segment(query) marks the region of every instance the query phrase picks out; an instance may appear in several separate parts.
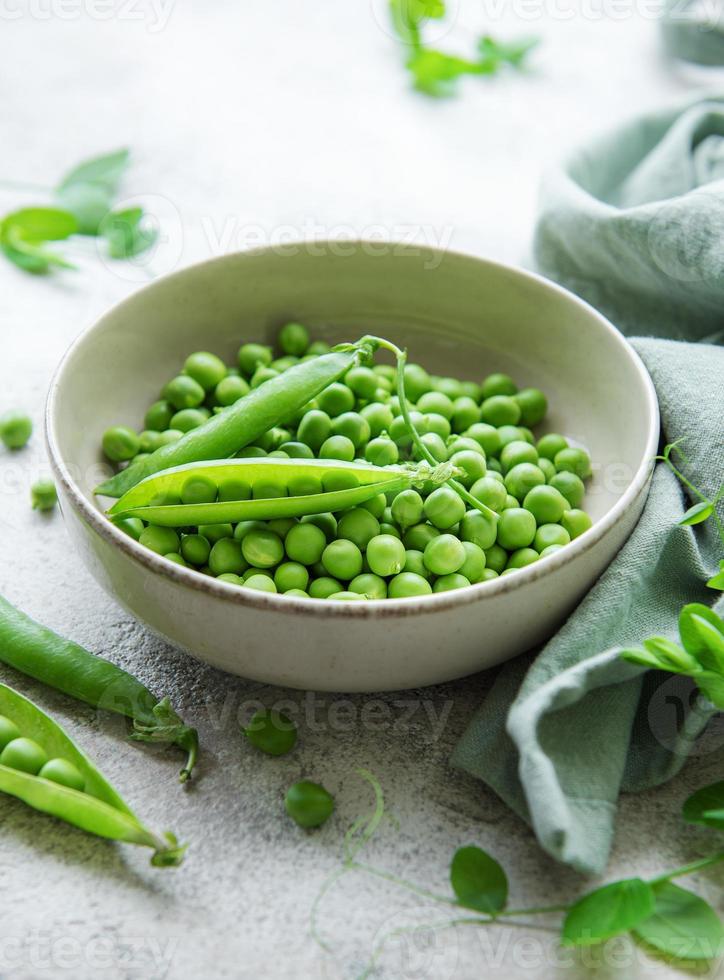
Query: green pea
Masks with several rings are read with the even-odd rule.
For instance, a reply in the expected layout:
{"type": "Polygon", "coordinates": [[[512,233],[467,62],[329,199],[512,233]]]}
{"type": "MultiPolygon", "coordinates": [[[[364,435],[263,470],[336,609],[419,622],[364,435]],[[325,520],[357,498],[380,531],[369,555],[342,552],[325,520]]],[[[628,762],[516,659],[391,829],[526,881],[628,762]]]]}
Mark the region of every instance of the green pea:
{"type": "Polygon", "coordinates": [[[526,463],[537,464],[538,460],[538,454],[536,448],[525,441],[521,440],[513,440],[505,445],[500,452],[500,461],[504,473],[506,473],[515,466],[521,463],[526,463]]]}
{"type": "Polygon", "coordinates": [[[197,352],[188,356],[184,365],[184,371],[206,391],[212,391],[226,375],[227,371],[225,364],[218,356],[208,352],[197,352]]]}
{"type": "Polygon", "coordinates": [[[484,551],[492,546],[496,542],[497,526],[494,520],[477,510],[468,510],[460,522],[459,534],[462,541],[469,541],[477,545],[484,551]]]}
{"type": "Polygon", "coordinates": [[[547,413],[547,400],[543,392],[535,388],[527,388],[519,391],[513,396],[521,410],[520,423],[525,426],[534,426],[540,423],[547,413]]]}
{"type": "Polygon", "coordinates": [[[393,422],[394,418],[392,410],[389,405],[378,402],[372,402],[360,409],[360,414],[367,422],[370,428],[371,437],[376,438],[382,433],[389,430],[393,422]]]}
{"type": "Polygon", "coordinates": [[[501,373],[494,373],[487,376],[482,384],[482,398],[485,399],[496,396],[513,396],[517,391],[517,387],[512,378],[505,374],[501,373]]]}
{"type": "Polygon", "coordinates": [[[501,480],[496,478],[498,474],[494,476],[487,475],[478,480],[471,486],[470,491],[473,497],[485,505],[498,512],[502,510],[507,496],[505,485],[501,480]]]}
{"type": "Polygon", "coordinates": [[[466,435],[454,435],[447,441],[448,455],[449,459],[458,452],[469,451],[477,454],[485,458],[485,452],[481,446],[477,441],[466,435]]]}
{"type": "Polygon", "coordinates": [[[166,399],[160,399],[153,403],[146,412],[144,423],[145,428],[149,430],[162,432],[170,427],[171,419],[174,413],[173,408],[166,399]]]}
{"type": "Polygon", "coordinates": [[[290,531],[298,522],[296,518],[275,518],[268,521],[267,524],[268,529],[279,536],[282,541],[284,541],[290,531]]]}
{"type": "Polygon", "coordinates": [[[484,551],[486,562],[486,569],[490,569],[494,571],[498,574],[503,571],[507,563],[508,558],[508,554],[506,550],[498,544],[495,544],[484,551]]]}
{"type": "Polygon", "coordinates": [[[501,454],[504,447],[511,442],[516,441],[526,442],[523,431],[516,425],[503,425],[497,430],[501,448],[501,454]]]}
{"type": "Polygon", "coordinates": [[[237,501],[252,499],[252,488],[248,482],[232,478],[228,478],[219,483],[218,488],[218,498],[220,502],[237,501]]]}
{"type": "Polygon", "coordinates": [[[335,382],[322,391],[318,397],[319,408],[333,418],[350,411],[354,410],[355,397],[352,391],[344,385],[338,382],[335,382]]]}
{"type": "Polygon", "coordinates": [[[543,473],[548,484],[556,474],[556,470],[553,462],[545,457],[540,457],[537,464],[543,473]]]}
{"type": "Polygon", "coordinates": [[[458,433],[463,433],[473,425],[479,423],[481,418],[481,408],[473,398],[468,396],[461,396],[455,400],[453,404],[452,425],[453,430],[458,433]]]}
{"type": "Polygon", "coordinates": [[[568,448],[568,441],[564,436],[554,433],[549,433],[541,437],[537,443],[537,449],[539,456],[547,459],[553,461],[557,453],[563,449],[568,448]]]}
{"type": "MultiPolygon", "coordinates": [[[[373,399],[379,386],[379,376],[370,368],[363,366],[359,366],[351,369],[345,376],[344,382],[354,393],[359,399],[369,400],[373,399]]],[[[386,381],[389,379],[382,379],[386,381]]]]}
{"type": "Polygon", "coordinates": [[[316,340],[309,345],[306,356],[320,356],[329,352],[331,348],[329,344],[321,340],[316,340]]]}
{"type": "Polygon", "coordinates": [[[512,508],[516,508],[520,507],[520,503],[517,498],[510,494],[506,494],[506,501],[503,510],[507,510],[512,508]]]}
{"type": "Polygon", "coordinates": [[[224,537],[213,544],[208,559],[208,565],[213,575],[219,575],[228,573],[239,574],[247,570],[248,566],[247,561],[242,554],[242,543],[232,538],[224,537]]]}
{"type": "Polygon", "coordinates": [[[453,454],[450,458],[450,462],[458,469],[462,472],[457,478],[466,488],[471,487],[474,482],[486,475],[486,464],[485,457],[480,453],[468,450],[463,450],[453,454]]]}
{"type": "Polygon", "coordinates": [[[123,426],[116,426],[105,430],[102,439],[102,448],[107,458],[113,462],[118,462],[130,460],[140,451],[140,440],[138,434],[130,428],[123,426]]]}
{"type": "Polygon", "coordinates": [[[10,719],[3,715],[0,715],[0,750],[4,749],[7,744],[16,739],[20,738],[21,733],[17,726],[10,719]]]}
{"type": "MultiPolygon", "coordinates": [[[[427,432],[420,435],[420,441],[432,455],[437,462],[445,462],[448,457],[448,451],[444,441],[437,433],[427,432]]],[[[416,449],[415,456],[419,455],[416,449]]]]}
{"type": "Polygon", "coordinates": [[[557,524],[561,519],[565,511],[569,509],[569,505],[565,497],[552,486],[540,485],[531,489],[524,498],[523,507],[531,512],[539,525],[546,524],[557,524]]]}
{"type": "Polygon", "coordinates": [[[349,584],[349,591],[361,594],[370,599],[386,599],[388,593],[387,584],[383,578],[371,572],[358,574],[349,584]]]}
{"type": "Polygon", "coordinates": [[[197,566],[201,566],[207,564],[211,550],[211,546],[208,540],[200,534],[190,534],[184,536],[181,541],[181,553],[184,559],[191,564],[197,566]]]}
{"type": "Polygon", "coordinates": [[[238,352],[238,361],[239,367],[243,374],[249,377],[253,375],[259,365],[266,366],[270,365],[272,360],[272,351],[270,347],[256,343],[249,343],[241,346],[238,352]]]}
{"type": "Polygon", "coordinates": [[[256,572],[255,574],[245,578],[243,583],[245,587],[258,591],[273,593],[277,593],[277,589],[273,579],[265,575],[256,572]]]}
{"type": "Polygon", "coordinates": [[[486,566],[486,559],[485,552],[477,545],[472,542],[463,542],[463,547],[466,555],[465,560],[459,571],[471,584],[481,581],[483,572],[486,566]]]}
{"type": "Polygon", "coordinates": [[[470,585],[471,583],[466,576],[461,573],[450,573],[437,578],[433,587],[433,591],[437,593],[459,589],[470,585]]]}
{"type": "Polygon", "coordinates": [[[278,566],[274,574],[274,581],[279,592],[286,592],[292,589],[306,590],[309,580],[309,573],[306,567],[302,563],[291,561],[289,562],[284,562],[278,566]]]}
{"type": "Polygon", "coordinates": [[[415,549],[406,549],[405,556],[405,562],[403,567],[403,571],[419,575],[426,579],[430,577],[430,573],[424,563],[424,559],[423,552],[415,549]]]}
{"type": "Polygon", "coordinates": [[[42,747],[34,740],[24,737],[14,739],[7,744],[0,754],[0,764],[35,776],[42,768],[48,760],[48,756],[42,747]]]}
{"type": "Polygon", "coordinates": [[[299,496],[317,494],[321,493],[323,489],[321,480],[313,474],[299,474],[301,475],[290,476],[287,485],[289,496],[299,496]]]}
{"type": "Polygon", "coordinates": [[[239,376],[227,376],[218,383],[215,389],[215,398],[219,405],[224,406],[230,406],[249,393],[250,389],[249,385],[244,379],[239,376]]]}
{"type": "Polygon", "coordinates": [[[475,440],[481,447],[488,458],[495,456],[501,451],[501,441],[498,430],[495,426],[489,424],[484,422],[477,422],[469,427],[465,433],[466,436],[475,440]]]}
{"type": "Polygon", "coordinates": [[[49,511],[53,509],[57,502],[57,492],[53,481],[48,479],[42,479],[35,482],[31,487],[31,502],[32,508],[42,511],[49,511]]]}
{"type": "Polygon", "coordinates": [[[591,476],[591,462],[589,454],[583,449],[579,448],[568,447],[559,451],[556,455],[554,461],[557,472],[571,472],[583,480],[591,476]]]}
{"type": "Polygon", "coordinates": [[[375,517],[379,520],[382,518],[386,508],[386,498],[384,493],[380,493],[366,501],[360,505],[362,508],[367,510],[375,517]]]}
{"type": "Polygon", "coordinates": [[[361,573],[363,564],[361,550],[351,541],[344,539],[339,539],[327,545],[322,555],[322,564],[329,575],[343,581],[349,581],[361,573]]]}
{"type": "Polygon", "coordinates": [[[585,487],[580,477],[569,471],[563,471],[558,473],[549,480],[550,485],[556,489],[565,497],[572,508],[578,508],[583,501],[585,493],[585,487]]]}
{"type": "Polygon", "coordinates": [[[271,367],[277,372],[282,373],[300,362],[301,358],[294,355],[286,355],[272,361],[271,367]]]}
{"type": "Polygon", "coordinates": [[[397,494],[392,502],[390,515],[393,521],[397,523],[402,530],[417,524],[422,520],[424,504],[422,498],[418,492],[413,489],[406,489],[397,494]]]}
{"type": "Polygon", "coordinates": [[[426,546],[433,538],[439,536],[441,532],[435,527],[427,523],[421,523],[408,529],[403,536],[404,545],[408,549],[424,552],[426,546]]]}
{"type": "Polygon", "coordinates": [[[531,463],[522,462],[512,467],[505,477],[505,486],[508,492],[519,501],[523,500],[531,489],[545,484],[545,476],[538,466],[531,463]]]}
{"type": "Polygon", "coordinates": [[[346,412],[337,416],[332,422],[332,433],[336,436],[345,436],[351,441],[355,449],[357,449],[368,441],[371,434],[371,430],[369,424],[363,416],[355,412],[346,412]]]}
{"type": "Polygon", "coordinates": [[[33,428],[31,419],[25,414],[15,410],[11,410],[0,416],[0,438],[6,447],[10,449],[19,449],[24,447],[28,442],[32,434],[33,428]]]}
{"type": "Polygon", "coordinates": [[[314,579],[309,586],[309,596],[316,599],[326,599],[339,592],[342,588],[341,583],[335,579],[325,576],[321,576],[314,579]]]}
{"type": "Polygon", "coordinates": [[[140,544],[160,555],[178,552],[180,542],[177,532],[172,528],[163,527],[154,525],[149,525],[144,530],[138,539],[140,544]]]}
{"type": "Polygon", "coordinates": [[[399,452],[397,446],[387,435],[372,439],[365,448],[365,459],[374,465],[379,466],[393,465],[399,461],[399,452]]]}
{"type": "Polygon", "coordinates": [[[505,425],[516,425],[521,418],[521,410],[519,405],[512,397],[499,395],[495,395],[484,400],[481,406],[481,420],[497,427],[505,425]]]}
{"type": "Polygon", "coordinates": [[[278,376],[279,372],[269,367],[259,365],[255,370],[250,380],[251,389],[254,389],[259,387],[266,382],[278,376]]]}
{"type": "Polygon", "coordinates": [[[555,545],[562,546],[570,542],[571,538],[567,530],[556,522],[552,524],[541,524],[537,529],[533,545],[536,551],[541,553],[551,546],[555,545]]]}
{"type": "MultiPolygon", "coordinates": [[[[354,473],[341,469],[337,470],[331,470],[322,477],[323,489],[327,492],[332,492],[355,488],[359,486],[359,480],[354,473]]],[[[333,437],[336,438],[345,438],[343,437],[333,437]]]]}
{"type": "Polygon", "coordinates": [[[182,555],[178,552],[171,552],[163,555],[163,557],[167,560],[184,567],[188,567],[186,562],[182,555]]]}
{"type": "Polygon", "coordinates": [[[505,569],[515,569],[522,568],[538,560],[539,556],[536,550],[529,547],[524,547],[514,551],[510,556],[505,569]]]}
{"type": "Polygon", "coordinates": [[[179,375],[166,384],[161,395],[177,410],[199,407],[203,402],[205,397],[205,392],[201,385],[191,377],[187,375],[179,375]]]}
{"type": "Polygon", "coordinates": [[[451,424],[445,416],[434,413],[425,413],[424,418],[424,424],[427,432],[434,433],[444,440],[447,440],[451,432],[451,424]]]}
{"type": "Polygon", "coordinates": [[[407,397],[415,403],[427,392],[431,391],[432,387],[432,383],[429,375],[425,369],[417,364],[411,363],[404,366],[404,381],[407,397]]]}
{"type": "Polygon", "coordinates": [[[530,512],[521,508],[511,508],[503,511],[499,518],[497,532],[497,543],[508,551],[512,551],[530,546],[534,539],[536,531],[536,520],[530,512]]]}
{"type": "Polygon", "coordinates": [[[318,827],[328,820],[334,810],[334,799],[330,793],[320,785],[307,780],[303,780],[293,784],[289,789],[285,797],[285,807],[288,814],[299,826],[306,829],[318,827]]]}
{"type": "Polygon", "coordinates": [[[417,410],[424,414],[431,413],[442,415],[448,420],[452,418],[454,410],[454,405],[450,398],[438,391],[431,391],[422,395],[417,401],[417,410]]]}
{"type": "MultiPolygon", "coordinates": [[[[408,448],[412,443],[412,437],[407,423],[401,414],[394,418],[392,423],[389,428],[389,437],[401,448],[408,448]]],[[[411,420],[418,432],[424,434],[425,430],[425,417],[418,411],[414,410],[410,412],[411,420]]]]}
{"type": "Polygon", "coordinates": [[[302,442],[296,441],[286,441],[279,448],[286,453],[289,458],[305,458],[310,459],[314,458],[314,453],[308,445],[302,442]]]}
{"type": "Polygon", "coordinates": [[[539,558],[544,558],[549,556],[562,549],[565,545],[558,544],[554,544],[548,546],[539,553],[539,558]]]}
{"type": "Polygon", "coordinates": [[[360,507],[346,512],[339,520],[337,528],[337,537],[351,541],[362,551],[366,549],[370,540],[379,534],[380,523],[368,510],[360,507]]]}
{"type": "Polygon", "coordinates": [[[307,515],[303,516],[300,523],[310,523],[320,528],[326,536],[327,541],[331,541],[335,538],[337,529],[337,521],[333,514],[329,513],[321,513],[323,514],[307,515]]]}
{"type": "Polygon", "coordinates": [[[465,505],[458,493],[448,486],[442,486],[433,491],[426,499],[424,503],[424,515],[432,525],[440,530],[448,530],[461,521],[466,511],[465,505]]]}
{"type": "Polygon", "coordinates": [[[499,572],[498,572],[491,568],[486,567],[483,572],[480,582],[486,582],[492,580],[499,577],[499,572]]]}
{"type": "Polygon", "coordinates": [[[278,341],[280,347],[285,354],[300,357],[305,354],[309,346],[310,340],[308,331],[302,324],[291,322],[283,326],[279,332],[278,341]]]}
{"type": "Polygon", "coordinates": [[[191,476],[186,479],[181,488],[181,501],[185,504],[198,504],[211,503],[216,501],[218,490],[215,482],[208,476],[200,475],[191,476]]]}
{"type": "Polygon", "coordinates": [[[185,433],[204,424],[208,420],[209,416],[207,410],[202,408],[186,408],[175,413],[171,420],[171,428],[179,431],[185,433]]]}
{"type": "Polygon", "coordinates": [[[403,571],[392,578],[389,583],[388,590],[388,597],[394,599],[420,596],[432,593],[432,588],[426,577],[410,571],[403,571]]]}
{"type": "Polygon", "coordinates": [[[405,563],[405,547],[400,539],[388,533],[381,533],[375,537],[368,543],[366,555],[367,561],[372,572],[383,577],[394,575],[402,571],[405,563]]]}
{"type": "Polygon", "coordinates": [[[442,378],[435,378],[433,385],[434,390],[447,396],[450,400],[454,400],[462,395],[462,384],[458,379],[450,377],[444,377],[442,378]]]}
{"type": "Polygon", "coordinates": [[[251,531],[241,540],[241,546],[243,557],[248,563],[256,568],[271,568],[284,559],[284,545],[279,536],[270,531],[257,529],[251,531]]]}
{"type": "Polygon", "coordinates": [[[282,594],[289,596],[294,596],[302,598],[309,598],[309,593],[303,590],[299,589],[290,589],[282,594]]]}
{"type": "Polygon", "coordinates": [[[324,411],[317,409],[313,409],[305,414],[298,425],[297,439],[310,447],[314,452],[318,452],[325,440],[331,435],[332,423],[330,416],[324,411]]]}
{"type": "Polygon", "coordinates": [[[160,434],[159,440],[158,440],[161,446],[168,445],[178,441],[183,437],[184,433],[179,430],[172,429],[168,429],[160,434]]]}
{"type": "Polygon", "coordinates": [[[38,776],[82,793],[85,789],[85,779],[75,765],[65,759],[59,758],[52,758],[44,764],[38,773],[38,776]]]}
{"type": "Polygon", "coordinates": [[[149,454],[156,451],[164,444],[162,438],[162,433],[154,430],[143,430],[139,435],[139,449],[141,454],[149,454]]]}
{"type": "Polygon", "coordinates": [[[458,571],[465,561],[466,555],[462,542],[452,534],[446,533],[430,541],[424,551],[424,562],[429,571],[436,575],[446,575],[458,571]]]}
{"type": "Polygon", "coordinates": [[[262,708],[255,712],[246,728],[242,728],[243,733],[254,747],[271,756],[282,756],[292,751],[297,742],[297,730],[295,725],[286,715],[273,709],[262,708]]]}
{"type": "Polygon", "coordinates": [[[561,522],[562,527],[566,530],[572,539],[576,538],[592,527],[592,520],[588,514],[582,510],[578,509],[572,509],[566,511],[563,515],[561,522]]]}
{"type": "Polygon", "coordinates": [[[222,538],[227,537],[233,537],[235,533],[234,529],[230,523],[220,523],[222,524],[204,525],[198,526],[198,533],[206,538],[212,545],[222,538]]]}
{"type": "Polygon", "coordinates": [[[120,519],[114,520],[115,526],[136,540],[139,540],[145,526],[142,520],[138,518],[124,518],[120,519]]]}

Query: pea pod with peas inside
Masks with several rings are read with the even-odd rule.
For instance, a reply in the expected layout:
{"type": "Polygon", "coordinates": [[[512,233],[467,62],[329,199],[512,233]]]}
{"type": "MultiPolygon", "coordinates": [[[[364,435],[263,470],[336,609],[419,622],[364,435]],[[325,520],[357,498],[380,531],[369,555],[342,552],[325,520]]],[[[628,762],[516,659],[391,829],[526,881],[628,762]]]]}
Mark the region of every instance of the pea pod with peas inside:
{"type": "Polygon", "coordinates": [[[133,721],[134,730],[131,736],[135,740],[176,744],[187,753],[187,761],[180,775],[181,782],[188,779],[195,763],[198,749],[198,736],[196,730],[185,725],[165,697],[161,701],[136,678],[122,669],[35,622],[0,595],[0,661],[19,671],[68,695],[96,707],[123,715],[133,721]]]}
{"type": "Polygon", "coordinates": [[[290,518],[339,511],[356,506],[383,492],[394,492],[422,484],[443,484],[454,473],[454,467],[448,463],[432,466],[426,462],[396,467],[382,467],[331,460],[287,459],[266,457],[201,462],[173,468],[151,476],[128,491],[107,513],[114,519],[139,518],[153,524],[169,527],[231,523],[260,519],[290,518]]]}
{"type": "Polygon", "coordinates": [[[327,387],[345,375],[348,371],[373,355],[375,348],[373,339],[365,338],[357,343],[339,345],[331,352],[297,364],[251,391],[223,411],[197,427],[190,430],[175,442],[162,446],[142,460],[132,464],[95,488],[95,493],[118,498],[150,475],[184,464],[206,460],[228,458],[280,423],[292,416],[327,387]]]}
{"type": "Polygon", "coordinates": [[[180,865],[185,850],[171,833],[160,835],[145,827],[118,793],[58,724],[24,696],[4,684],[0,684],[0,791],[18,798],[34,809],[56,817],[89,833],[108,839],[146,846],[154,849],[151,864],[158,867],[180,865]]]}

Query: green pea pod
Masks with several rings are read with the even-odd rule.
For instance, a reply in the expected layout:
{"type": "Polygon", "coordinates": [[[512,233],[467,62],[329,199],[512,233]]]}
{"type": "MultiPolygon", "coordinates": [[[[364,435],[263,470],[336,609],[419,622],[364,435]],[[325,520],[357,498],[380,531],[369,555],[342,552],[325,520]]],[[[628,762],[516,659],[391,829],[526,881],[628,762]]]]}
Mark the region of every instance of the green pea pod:
{"type": "Polygon", "coordinates": [[[440,484],[445,482],[455,470],[450,464],[430,465],[426,463],[395,467],[382,467],[331,460],[264,458],[250,458],[196,463],[169,469],[146,479],[127,492],[107,513],[114,519],[137,517],[154,524],[173,527],[292,517],[339,511],[362,503],[382,492],[399,490],[426,483],[440,484]],[[344,477],[359,484],[345,489],[300,495],[266,497],[199,504],[163,503],[163,497],[178,498],[188,480],[202,477],[219,485],[232,480],[246,485],[252,494],[256,484],[275,484],[281,491],[292,485],[290,481],[300,477],[310,477],[318,480],[321,489],[325,479],[344,477]]]}
{"type": "Polygon", "coordinates": [[[134,729],[131,737],[137,740],[177,744],[187,752],[187,762],[180,776],[182,782],[189,777],[195,763],[198,749],[198,736],[196,730],[185,725],[165,697],[160,701],[134,676],[35,622],[0,596],[0,661],[21,672],[68,695],[98,708],[123,715],[133,721],[134,729]]]}
{"type": "Polygon", "coordinates": [[[18,798],[36,810],[52,815],[87,832],[109,839],[151,847],[155,851],[150,862],[157,867],[181,864],[185,847],[179,846],[172,833],[161,836],[144,826],[118,793],[58,724],[24,696],[4,684],[0,684],[0,712],[17,726],[23,737],[32,739],[44,749],[49,758],[65,760],[75,766],[85,782],[83,790],[73,789],[39,776],[0,764],[0,791],[18,798]]]}
{"type": "Polygon", "coordinates": [[[183,464],[211,459],[229,458],[273,427],[289,418],[323,390],[346,374],[348,370],[372,356],[376,347],[370,339],[355,343],[339,345],[329,353],[297,364],[278,376],[270,379],[236,402],[225,411],[213,416],[203,424],[189,431],[177,441],[160,448],[138,463],[134,463],[95,488],[95,493],[118,498],[146,477],[163,470],[183,464]]]}

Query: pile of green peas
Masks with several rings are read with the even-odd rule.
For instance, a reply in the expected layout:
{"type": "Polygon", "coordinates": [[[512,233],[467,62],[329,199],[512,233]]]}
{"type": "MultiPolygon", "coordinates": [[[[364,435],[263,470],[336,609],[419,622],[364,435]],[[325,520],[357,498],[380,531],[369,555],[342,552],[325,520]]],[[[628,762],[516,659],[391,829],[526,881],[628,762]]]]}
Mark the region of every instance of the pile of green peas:
{"type": "MultiPolygon", "coordinates": [[[[451,460],[459,474],[457,478],[474,497],[499,515],[497,521],[470,507],[451,486],[386,493],[346,512],[195,527],[179,531],[128,518],[118,524],[148,548],[172,561],[233,584],[267,592],[319,599],[359,600],[415,597],[456,589],[511,574],[559,550],[591,527],[591,519],[581,507],[592,465],[588,453],[558,433],[533,434],[547,413],[547,398],[538,388],[520,388],[504,373],[490,374],[480,383],[432,375],[413,362],[403,369],[412,420],[428,451],[439,462],[451,460]]],[[[394,367],[385,363],[352,368],[342,381],[332,384],[295,416],[237,454],[241,457],[321,458],[386,466],[420,458],[400,409],[394,367]]],[[[259,343],[243,343],[233,366],[210,352],[193,352],[148,409],[142,432],[118,425],[104,433],[103,450],[110,461],[126,464],[176,439],[301,360],[327,353],[328,344],[311,340],[304,325],[289,322],[278,334],[278,351],[259,343]]]]}
{"type": "Polygon", "coordinates": [[[85,789],[85,779],[74,764],[60,757],[50,758],[43,747],[34,739],[23,737],[17,725],[4,715],[0,715],[0,765],[42,778],[81,792],[85,789]]]}

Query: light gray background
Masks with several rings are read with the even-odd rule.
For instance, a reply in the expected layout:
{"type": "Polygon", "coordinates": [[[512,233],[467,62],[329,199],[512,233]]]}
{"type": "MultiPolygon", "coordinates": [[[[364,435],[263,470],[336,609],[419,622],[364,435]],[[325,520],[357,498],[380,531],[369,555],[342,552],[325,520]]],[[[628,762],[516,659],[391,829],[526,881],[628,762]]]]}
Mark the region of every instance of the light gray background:
{"type": "MultiPolygon", "coordinates": [[[[4,0],[0,3],[1,177],[47,186],[82,157],[122,145],[132,146],[135,161],[124,188],[130,201],[137,194],[161,222],[163,242],[147,267],[108,266],[89,248],[76,248],[80,271],[36,280],[0,262],[0,405],[27,408],[39,429],[29,450],[0,456],[0,589],[30,614],[137,673],[199,725],[204,748],[197,781],[186,791],[174,784],[178,757],[129,745],[117,724],[25,680],[10,679],[65,723],[149,824],[174,827],[192,845],[185,866],[176,872],[156,872],[135,848],[108,844],[56,824],[8,798],[0,799],[1,977],[354,977],[382,931],[414,921],[440,921],[446,913],[381,881],[355,876],[337,885],[320,908],[320,928],[334,950],[327,955],[309,936],[309,908],[323,880],[336,866],[343,831],[371,799],[354,768],[366,766],[381,779],[395,821],[384,824],[370,853],[376,863],[445,892],[448,862],[455,847],[476,841],[507,865],[515,905],[568,901],[587,884],[542,855],[528,829],[486,788],[447,767],[451,748],[490,681],[484,675],[432,690],[384,696],[377,715],[368,698],[322,698],[315,708],[302,695],[243,683],[177,656],[130,619],[96,586],[69,548],[60,516],[31,513],[27,486],[46,468],[39,427],[47,384],[63,351],[85,324],[151,276],[225,250],[310,235],[358,234],[422,240],[519,263],[528,253],[539,173],[548,162],[601,127],[722,80],[665,63],[660,50],[653,3],[619,1],[581,13],[561,0],[526,4],[496,20],[496,3],[452,3],[454,27],[443,43],[464,53],[480,31],[543,36],[529,75],[465,81],[456,100],[431,102],[409,91],[399,48],[388,32],[383,1],[173,0],[155,6],[134,0],[4,0]],[[301,748],[285,760],[266,759],[242,744],[236,721],[257,697],[270,705],[288,696],[301,711],[301,748]],[[301,775],[321,780],[337,796],[338,812],[322,831],[307,836],[284,817],[283,789],[301,775]]],[[[418,935],[383,958],[385,978],[670,976],[677,973],[616,942],[589,961],[558,953],[554,931],[499,929],[418,935]]],[[[682,826],[678,807],[689,792],[721,774],[712,752],[692,760],[681,777],[662,790],[622,800],[610,877],[656,871],[706,853],[714,837],[682,826]]],[[[43,197],[3,188],[0,203],[7,210],[43,197]]],[[[722,877],[697,883],[715,901],[722,877]]]]}

